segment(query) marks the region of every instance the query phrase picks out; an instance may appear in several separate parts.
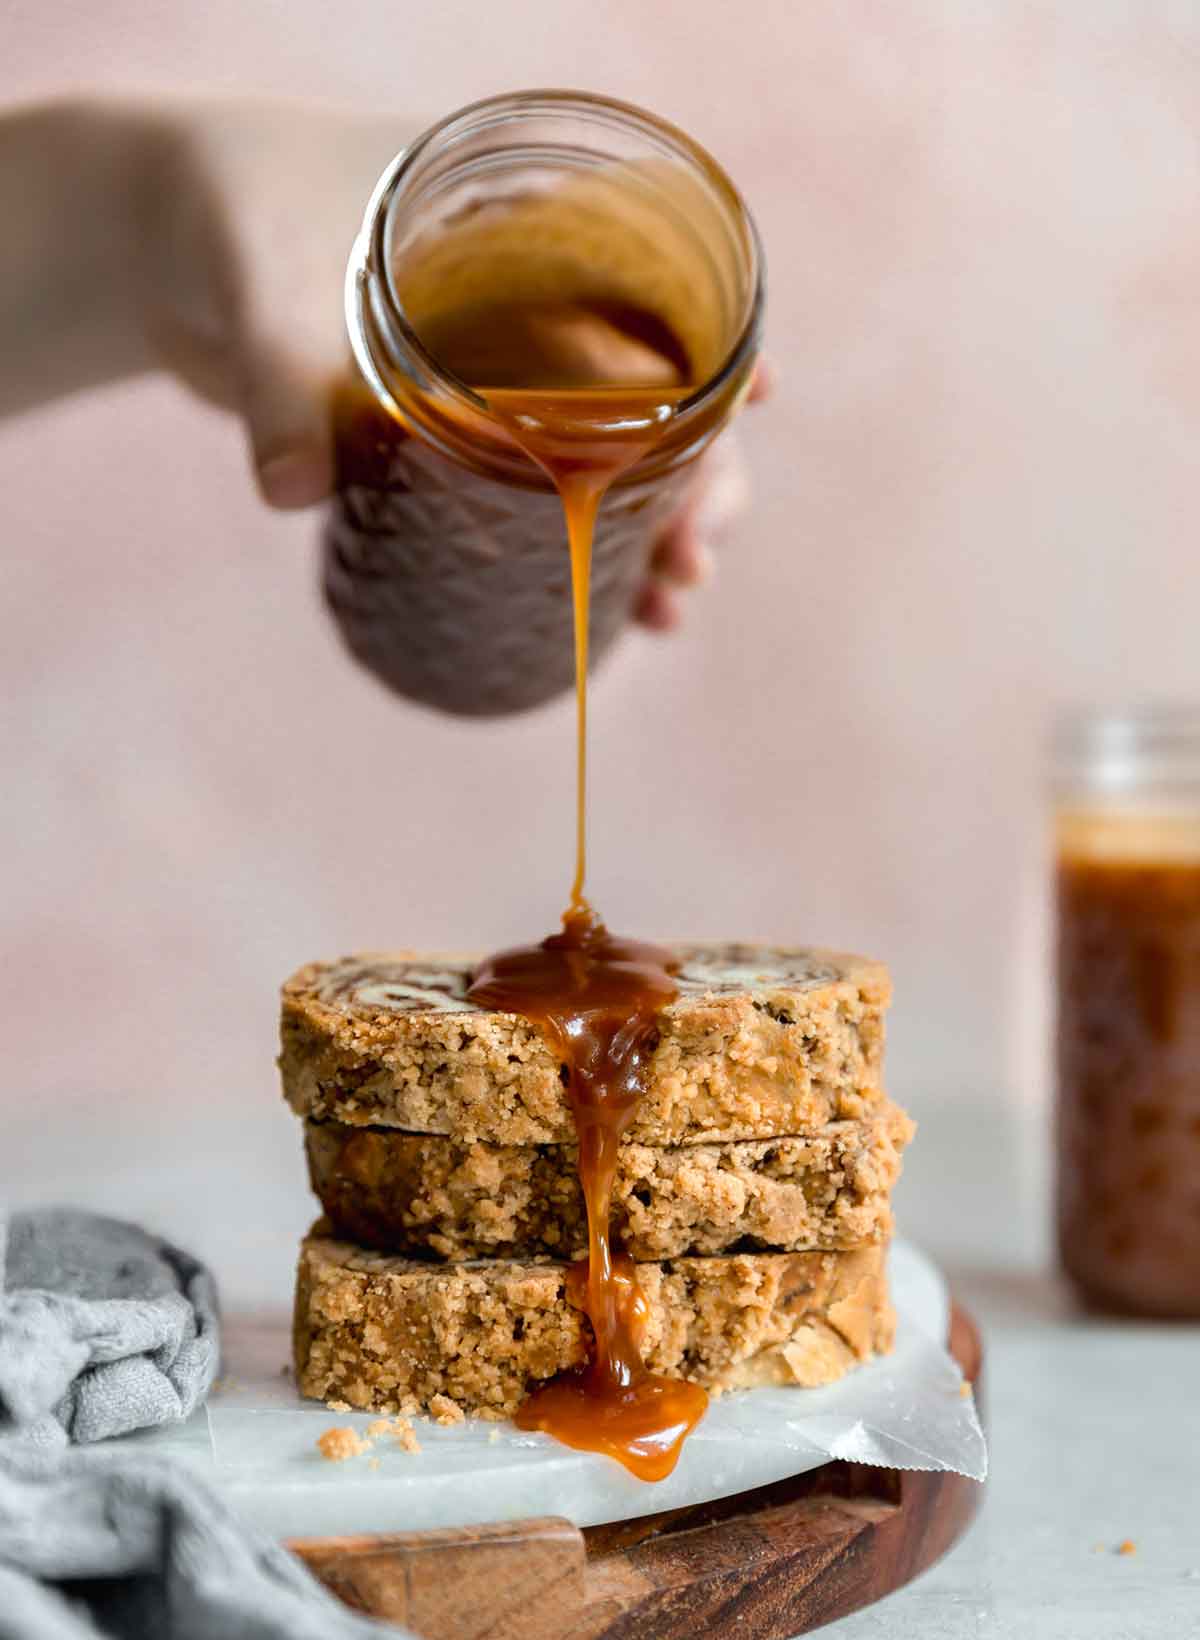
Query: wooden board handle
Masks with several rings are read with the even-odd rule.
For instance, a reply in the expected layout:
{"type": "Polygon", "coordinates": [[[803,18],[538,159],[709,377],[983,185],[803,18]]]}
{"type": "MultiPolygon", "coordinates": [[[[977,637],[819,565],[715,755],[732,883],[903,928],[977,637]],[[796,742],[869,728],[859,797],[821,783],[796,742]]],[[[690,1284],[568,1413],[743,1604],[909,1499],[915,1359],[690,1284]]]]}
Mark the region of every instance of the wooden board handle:
{"type": "Polygon", "coordinates": [[[352,1608],[405,1626],[431,1640],[540,1640],[566,1635],[583,1602],[585,1553],[581,1532],[565,1519],[548,1518],[443,1530],[302,1540],[288,1544],[328,1588],[352,1608]]]}

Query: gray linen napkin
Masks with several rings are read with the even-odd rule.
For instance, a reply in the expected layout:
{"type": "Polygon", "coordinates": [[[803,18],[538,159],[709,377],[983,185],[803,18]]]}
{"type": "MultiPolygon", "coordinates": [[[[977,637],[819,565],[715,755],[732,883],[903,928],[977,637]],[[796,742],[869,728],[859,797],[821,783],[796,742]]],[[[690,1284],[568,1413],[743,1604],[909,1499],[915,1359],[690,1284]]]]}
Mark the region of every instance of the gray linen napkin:
{"type": "Polygon", "coordinates": [[[0,1436],[14,1429],[43,1442],[87,1442],[185,1419],[207,1395],[216,1372],[219,1354],[216,1296],[210,1273],[190,1256],[134,1226],[76,1210],[57,1208],[13,1214],[7,1223],[0,1217],[0,1436]]]}
{"type": "Polygon", "coordinates": [[[148,1453],[69,1448],[107,1436],[182,1420],[200,1404],[211,1385],[220,1352],[213,1279],[198,1261],[135,1227],[71,1209],[14,1214],[0,1221],[0,1640],[313,1640],[398,1640],[403,1632],[355,1615],[335,1600],[282,1547],[243,1525],[207,1484],[185,1467],[148,1453]]]}
{"type": "Polygon", "coordinates": [[[130,1640],[385,1640],[400,1640],[402,1632],[353,1614],[320,1587],[287,1551],[244,1527],[211,1490],[181,1465],[149,1456],[109,1453],[102,1450],[18,1453],[10,1447],[0,1457],[0,1640],[74,1640],[102,1635],[130,1640]]]}

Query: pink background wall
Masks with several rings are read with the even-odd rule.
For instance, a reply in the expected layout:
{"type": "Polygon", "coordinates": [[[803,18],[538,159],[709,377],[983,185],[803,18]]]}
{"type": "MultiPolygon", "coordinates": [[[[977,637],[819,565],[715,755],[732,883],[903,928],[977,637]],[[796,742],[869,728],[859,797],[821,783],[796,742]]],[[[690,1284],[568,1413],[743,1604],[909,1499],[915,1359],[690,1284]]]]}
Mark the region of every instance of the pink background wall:
{"type": "MultiPolygon", "coordinates": [[[[1200,694],[1195,533],[1200,394],[1200,21],[1164,4],[736,5],[710,0],[524,0],[506,5],[230,0],[58,8],[7,0],[0,87],[8,98],[90,86],[279,93],[432,116],[482,93],[544,82],[601,89],[654,106],[704,139],[742,184],[760,220],[770,261],[770,346],[782,373],[776,400],[745,425],[756,503],[678,640],[631,639],[598,684],[595,709],[594,888],[611,921],[633,932],[749,933],[862,947],[894,964],[893,1084],[920,1111],[943,1097],[1038,1097],[1044,1019],[1040,753],[1056,701],[1200,694]]],[[[0,426],[0,515],[6,547],[0,627],[0,737],[5,970],[0,1187],[21,1198],[80,1197],[138,1212],[213,1249],[235,1209],[274,1258],[305,1216],[297,1138],[274,1093],[275,987],[299,961],[365,944],[471,946],[541,934],[558,911],[569,869],[569,706],[496,727],[444,722],[388,699],[343,659],[314,595],[314,519],[269,516],[254,499],[237,427],[151,379],[0,426]]]]}

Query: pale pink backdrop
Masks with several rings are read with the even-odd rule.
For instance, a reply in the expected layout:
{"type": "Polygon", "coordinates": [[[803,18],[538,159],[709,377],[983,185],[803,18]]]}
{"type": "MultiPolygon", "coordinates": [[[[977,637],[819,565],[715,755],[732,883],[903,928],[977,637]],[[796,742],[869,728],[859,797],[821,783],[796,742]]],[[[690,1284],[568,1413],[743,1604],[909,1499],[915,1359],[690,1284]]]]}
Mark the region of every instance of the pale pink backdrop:
{"type": "MultiPolygon", "coordinates": [[[[1045,1021],[1041,742],[1056,701],[1198,694],[1196,507],[1200,404],[1200,9],[1153,4],[729,5],[719,0],[449,0],[421,7],[353,0],[212,0],[206,5],[105,0],[67,9],[7,0],[0,87],[8,98],[89,86],[271,93],[433,116],[479,94],[542,83],[597,88],[650,105],[702,137],[742,184],[762,225],[770,266],[770,344],[782,376],[775,402],[746,422],[756,504],[678,640],[630,639],[597,686],[593,886],[611,921],[633,932],[759,935],[864,948],[895,968],[892,1084],[922,1114],[945,1099],[1040,1098],[1045,1021]]],[[[276,983],[302,960],[363,945],[475,946],[541,934],[561,904],[569,866],[569,707],[488,727],[442,721],[389,699],[342,658],[314,594],[314,519],[269,516],[252,494],[238,430],[163,381],[145,381],[0,427],[0,512],[6,549],[0,655],[5,985],[0,1190],[22,1200],[69,1196],[141,1214],[214,1254],[235,1297],[275,1289],[306,1211],[296,1133],[277,1100],[273,1067],[276,983]]]]}

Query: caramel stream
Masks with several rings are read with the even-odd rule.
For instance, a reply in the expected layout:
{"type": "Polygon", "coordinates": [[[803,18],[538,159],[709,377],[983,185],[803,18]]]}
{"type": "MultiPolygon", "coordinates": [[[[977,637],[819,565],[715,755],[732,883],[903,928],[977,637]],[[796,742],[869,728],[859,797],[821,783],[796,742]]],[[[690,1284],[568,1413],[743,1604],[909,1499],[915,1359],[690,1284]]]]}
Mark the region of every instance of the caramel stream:
{"type": "Polygon", "coordinates": [[[532,1394],[516,1416],[520,1428],[545,1430],[570,1446],[609,1454],[643,1480],[663,1479],[674,1468],[684,1439],[706,1410],[707,1394],[697,1385],[651,1374],[639,1348],[645,1313],[633,1263],[613,1245],[610,1201],[620,1141],[644,1092],[646,1063],[657,1038],[659,1012],[677,995],[668,951],[610,935],[586,897],[586,850],[588,621],[592,543],[597,512],[609,484],[656,447],[688,385],[672,357],[647,341],[655,322],[576,311],[541,328],[530,315],[506,328],[528,364],[531,335],[539,344],[534,388],[513,387],[511,374],[497,368],[500,384],[477,383],[471,371],[458,369],[481,393],[513,439],[549,474],[562,500],[571,557],[577,694],[577,802],[575,875],[561,930],[537,945],[502,952],[485,962],[470,991],[471,998],[489,1008],[520,1014],[543,1027],[564,1067],[579,1143],[579,1169],[588,1215],[588,1258],[570,1272],[571,1293],[592,1326],[592,1354],[588,1367],[560,1377],[532,1394]],[[624,386],[604,380],[604,356],[628,379],[624,386]]]}

